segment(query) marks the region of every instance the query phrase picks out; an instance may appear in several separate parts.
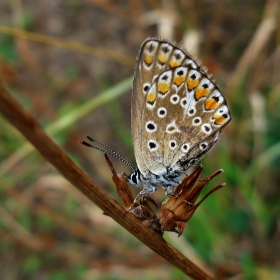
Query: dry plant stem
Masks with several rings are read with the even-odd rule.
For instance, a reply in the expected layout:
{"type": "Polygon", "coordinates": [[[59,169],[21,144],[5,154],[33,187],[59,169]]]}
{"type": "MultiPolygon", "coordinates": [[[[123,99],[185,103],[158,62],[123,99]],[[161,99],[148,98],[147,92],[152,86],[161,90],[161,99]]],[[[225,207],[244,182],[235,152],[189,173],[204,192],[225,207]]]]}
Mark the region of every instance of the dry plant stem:
{"type": "Polygon", "coordinates": [[[127,188],[127,184],[122,184],[121,180],[123,179],[119,178],[109,158],[107,154],[105,154],[105,158],[110,168],[113,175],[113,177],[112,178],[115,184],[117,192],[120,198],[124,208],[127,209],[130,207],[133,202],[134,199],[133,198],[131,190],[127,188]]]}
{"type": "Polygon", "coordinates": [[[95,203],[109,216],[149,247],[167,260],[188,275],[194,279],[213,279],[189,260],[157,234],[145,226],[129,213],[114,200],[98,185],[86,174],[78,167],[71,160],[61,149],[44,131],[34,118],[25,112],[16,100],[0,85],[0,110],[7,120],[21,132],[25,137],[64,177],[81,191],[91,200],[95,203]]]}

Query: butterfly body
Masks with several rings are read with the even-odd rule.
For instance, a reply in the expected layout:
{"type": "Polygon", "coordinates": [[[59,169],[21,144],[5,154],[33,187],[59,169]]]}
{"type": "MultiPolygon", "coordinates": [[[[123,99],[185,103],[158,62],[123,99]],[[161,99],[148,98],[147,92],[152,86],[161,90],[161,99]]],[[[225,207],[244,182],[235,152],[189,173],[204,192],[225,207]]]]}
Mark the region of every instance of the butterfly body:
{"type": "Polygon", "coordinates": [[[171,194],[174,186],[178,185],[181,181],[181,175],[198,162],[213,146],[218,140],[223,129],[231,119],[230,113],[225,99],[216,84],[211,80],[203,69],[183,50],[164,40],[150,38],[141,45],[135,68],[132,99],[132,133],[135,156],[138,168],[126,177],[131,185],[144,187],[140,194],[151,194],[160,186],[167,190],[167,194],[171,194]]]}
{"type": "Polygon", "coordinates": [[[134,186],[141,187],[144,189],[139,193],[142,194],[151,194],[157,190],[158,186],[160,186],[165,189],[167,190],[167,195],[172,194],[173,188],[173,187],[178,185],[181,181],[181,172],[175,171],[177,172],[173,172],[173,170],[169,168],[168,168],[161,174],[156,174],[152,173],[149,171],[145,176],[141,173],[139,169],[137,169],[130,174],[131,175],[126,176],[127,181],[134,186]]]}

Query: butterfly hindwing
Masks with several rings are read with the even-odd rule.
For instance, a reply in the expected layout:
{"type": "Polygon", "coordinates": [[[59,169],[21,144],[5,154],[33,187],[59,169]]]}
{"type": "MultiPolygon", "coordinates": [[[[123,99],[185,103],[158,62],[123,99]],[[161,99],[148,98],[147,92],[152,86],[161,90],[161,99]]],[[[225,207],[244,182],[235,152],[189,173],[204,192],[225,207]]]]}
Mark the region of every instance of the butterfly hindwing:
{"type": "Polygon", "coordinates": [[[216,84],[210,80],[206,73],[198,68],[194,69],[190,66],[179,66],[166,70],[156,77],[145,96],[141,120],[142,125],[141,130],[140,147],[142,158],[142,162],[147,169],[154,174],[160,175],[166,172],[166,168],[176,168],[181,163],[180,169],[184,171],[200,159],[214,144],[218,140],[221,130],[230,120],[230,115],[225,100],[216,84]]]}

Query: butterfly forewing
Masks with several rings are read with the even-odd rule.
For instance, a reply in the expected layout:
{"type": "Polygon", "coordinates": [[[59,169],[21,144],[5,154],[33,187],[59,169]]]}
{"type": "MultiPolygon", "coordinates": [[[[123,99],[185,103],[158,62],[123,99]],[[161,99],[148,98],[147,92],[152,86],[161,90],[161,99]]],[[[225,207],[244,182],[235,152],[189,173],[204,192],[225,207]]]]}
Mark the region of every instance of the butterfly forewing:
{"type": "MultiPolygon", "coordinates": [[[[149,164],[147,165],[144,160],[142,146],[143,141],[142,126],[144,125],[142,119],[144,115],[146,96],[152,85],[160,74],[169,69],[182,65],[192,65],[193,68],[198,68],[198,66],[184,51],[168,42],[156,39],[148,39],[142,44],[137,60],[134,73],[134,79],[132,99],[132,133],[135,155],[138,167],[143,175],[147,174],[149,171],[149,164]]],[[[152,96],[149,97],[152,103],[152,96]]]]}
{"type": "Polygon", "coordinates": [[[172,168],[182,172],[194,164],[211,148],[218,139],[222,129],[230,120],[230,114],[224,98],[216,85],[196,63],[185,52],[169,43],[161,40],[149,39],[141,47],[135,70],[134,85],[132,101],[132,133],[136,159],[138,167],[143,175],[149,172],[159,175],[166,173],[167,168],[172,168]]]}

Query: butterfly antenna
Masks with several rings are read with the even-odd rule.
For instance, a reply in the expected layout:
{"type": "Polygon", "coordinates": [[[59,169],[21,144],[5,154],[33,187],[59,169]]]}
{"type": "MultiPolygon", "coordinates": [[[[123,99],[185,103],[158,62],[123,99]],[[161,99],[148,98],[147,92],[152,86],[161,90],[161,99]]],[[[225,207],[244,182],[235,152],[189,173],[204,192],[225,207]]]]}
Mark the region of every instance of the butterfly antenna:
{"type": "Polygon", "coordinates": [[[137,169],[129,162],[125,159],[119,154],[113,150],[101,143],[87,135],[86,137],[92,142],[97,144],[103,147],[104,149],[94,146],[84,141],[80,141],[80,143],[86,146],[93,148],[102,152],[110,155],[118,159],[124,163],[128,166],[134,171],[137,169]]]}

